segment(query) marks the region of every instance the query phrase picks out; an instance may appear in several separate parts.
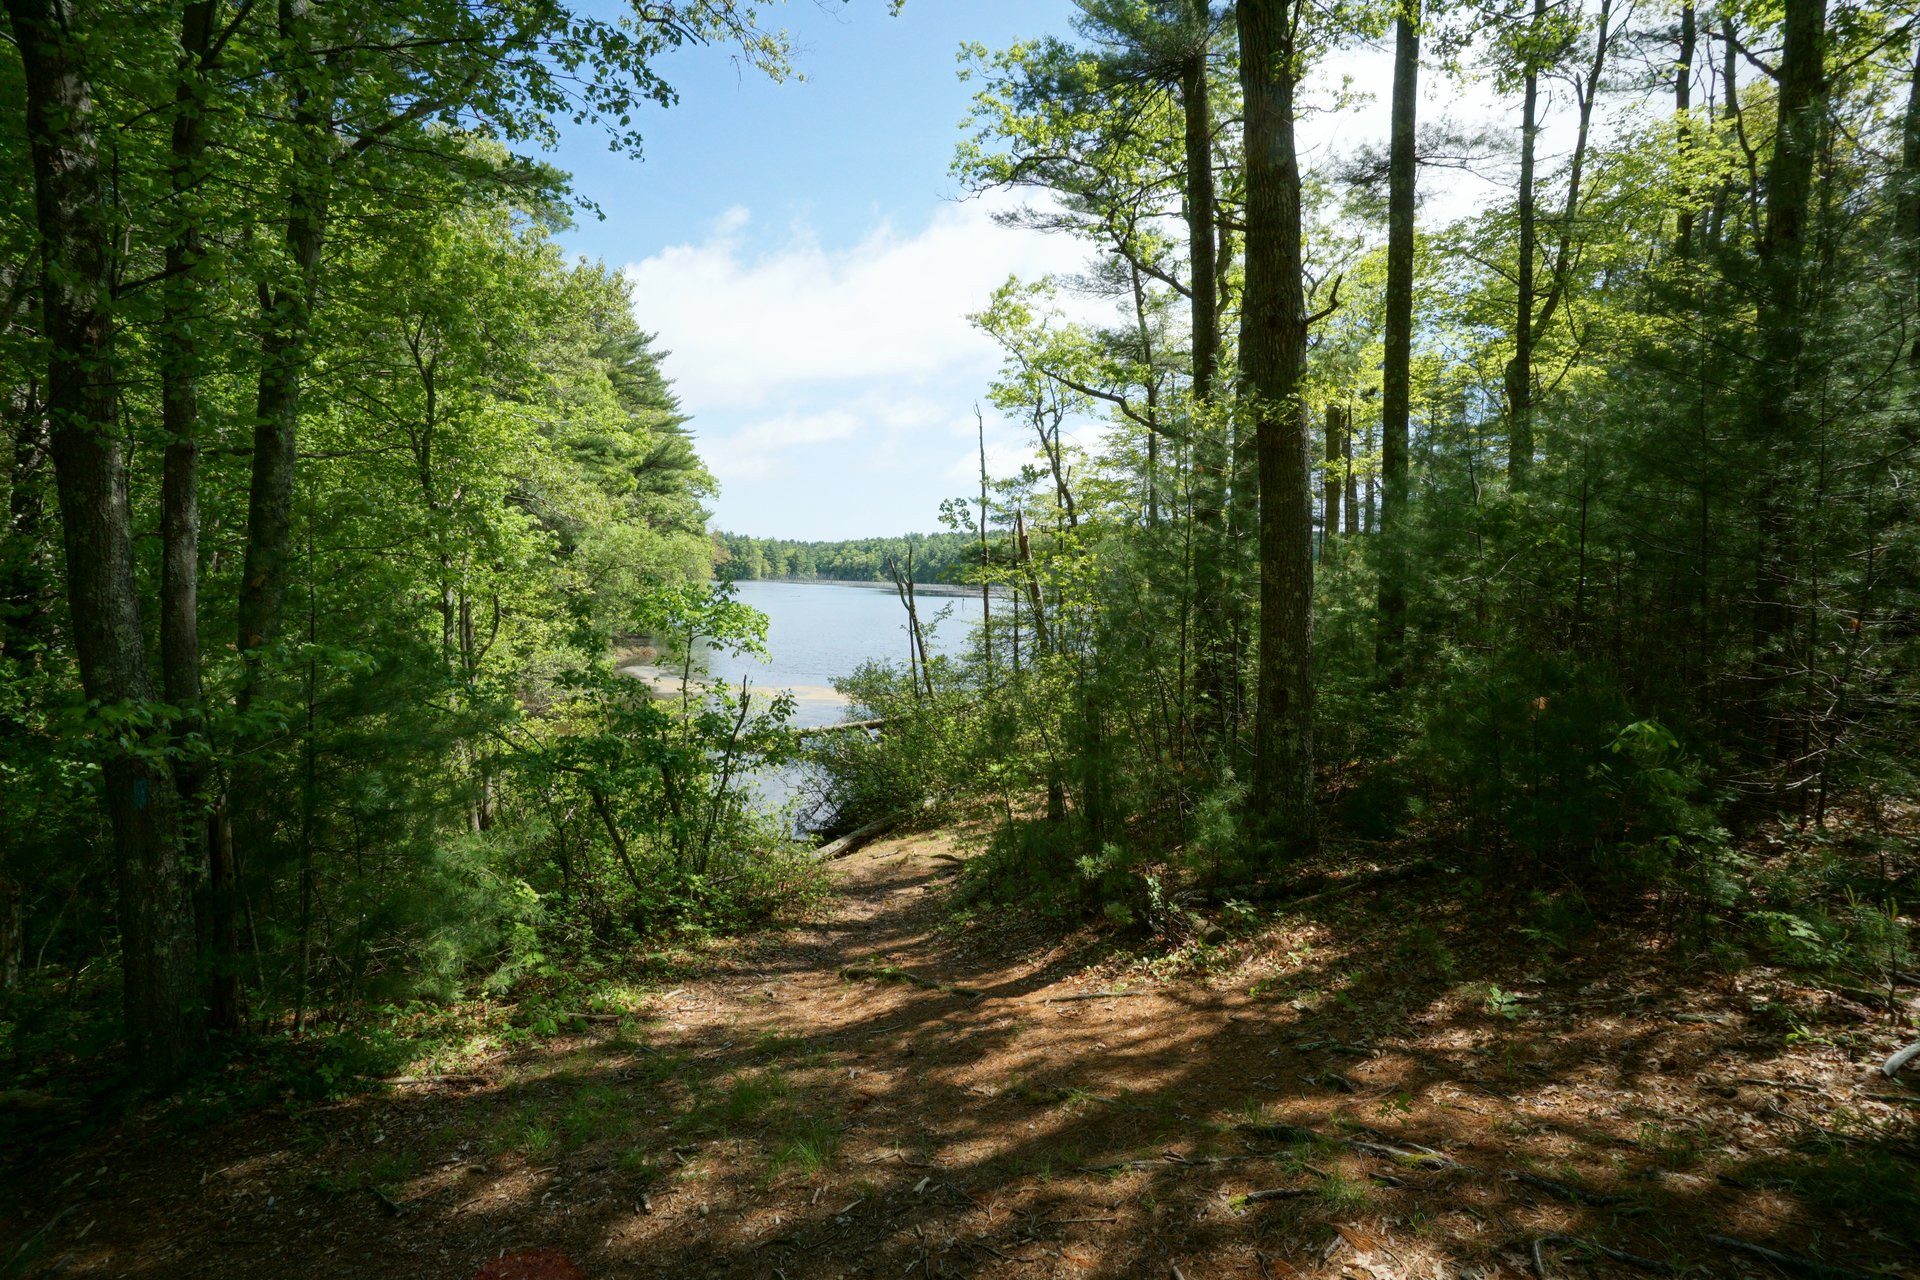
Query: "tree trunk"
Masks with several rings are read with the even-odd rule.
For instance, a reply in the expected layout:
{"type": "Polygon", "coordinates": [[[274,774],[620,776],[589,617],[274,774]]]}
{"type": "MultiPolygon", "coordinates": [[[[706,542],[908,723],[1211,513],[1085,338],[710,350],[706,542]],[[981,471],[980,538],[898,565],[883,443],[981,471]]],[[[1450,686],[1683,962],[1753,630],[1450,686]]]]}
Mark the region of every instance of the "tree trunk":
{"type": "Polygon", "coordinates": [[[1382,530],[1375,665],[1392,681],[1400,676],[1406,625],[1406,523],[1409,504],[1412,306],[1415,249],[1416,137],[1419,60],[1419,0],[1408,0],[1396,18],[1395,63],[1391,103],[1387,267],[1382,399],[1382,530]]]}
{"type": "MultiPolygon", "coordinates": [[[[204,252],[197,192],[207,149],[205,118],[216,9],[215,0],[196,0],[182,9],[181,46],[170,157],[173,226],[166,245],[162,324],[158,342],[164,446],[161,503],[160,649],[163,694],[180,713],[181,734],[202,733],[202,687],[198,608],[199,535],[198,476],[200,420],[198,327],[206,304],[195,269],[204,252]]],[[[200,906],[199,937],[207,979],[208,1022],[216,1030],[239,1033],[243,1019],[232,859],[220,855],[231,843],[201,811],[206,780],[204,767],[185,763],[176,769],[185,841],[201,833],[205,874],[200,906]]]]}
{"type": "Polygon", "coordinates": [[[976,404],[976,420],[978,433],[980,494],[978,531],[981,557],[982,651],[984,668],[990,684],[993,670],[993,648],[990,586],[991,570],[991,555],[988,537],[988,476],[984,437],[984,420],[976,404]]]}
{"type": "MultiPolygon", "coordinates": [[[[95,16],[62,0],[6,0],[15,42],[22,59],[38,228],[46,268],[43,292],[44,331],[49,347],[48,395],[49,440],[62,516],[74,644],[85,695],[95,704],[140,709],[154,702],[140,617],[114,370],[109,198],[93,131],[91,89],[73,32],[97,30],[95,16]]],[[[134,749],[109,756],[103,767],[103,795],[115,843],[126,1026],[130,1050],[142,1073],[169,1082],[184,1074],[201,1047],[203,1030],[195,987],[194,930],[174,780],[157,756],[158,741],[143,741],[134,749]]]]}
{"type": "Polygon", "coordinates": [[[1577,120],[1575,141],[1569,162],[1568,186],[1547,290],[1540,309],[1531,322],[1531,334],[1536,337],[1545,330],[1566,293],[1572,265],[1574,232],[1581,194],[1585,161],[1591,136],[1592,118],[1611,40],[1612,0],[1600,0],[1597,15],[1594,54],[1585,78],[1576,80],[1577,120]]]}
{"type": "MultiPolygon", "coordinates": [[[[1362,520],[1361,532],[1371,535],[1375,532],[1376,478],[1371,466],[1365,476],[1363,499],[1360,509],[1362,520]]],[[[1374,457],[1375,449],[1372,427],[1370,422],[1365,429],[1362,444],[1362,454],[1366,457],[1374,457]]]]}
{"type": "Polygon", "coordinates": [[[1299,394],[1306,353],[1306,313],[1302,279],[1300,180],[1294,136],[1297,0],[1242,0],[1237,9],[1245,106],[1246,280],[1242,309],[1241,358],[1247,414],[1254,420],[1259,475],[1260,649],[1252,797],[1254,828],[1266,857],[1304,855],[1315,847],[1313,752],[1311,476],[1307,425],[1299,394]]]}
{"type": "Polygon", "coordinates": [[[1341,406],[1330,403],[1326,406],[1324,437],[1325,465],[1323,474],[1322,559],[1331,553],[1334,538],[1340,533],[1342,496],[1349,465],[1349,450],[1341,406]]]}
{"type": "Polygon", "coordinates": [[[1785,501],[1789,486],[1786,467],[1806,445],[1807,415],[1802,403],[1807,221],[1826,98],[1824,59],[1826,0],[1786,0],[1784,45],[1779,66],[1778,123],[1766,185],[1766,230],[1758,254],[1762,295],[1756,317],[1762,359],[1756,380],[1755,443],[1760,454],[1757,553],[1753,623],[1756,667],[1752,710],[1753,728],[1772,756],[1791,748],[1774,730],[1769,705],[1791,661],[1782,648],[1792,645],[1789,594],[1795,556],[1792,518],[1785,501]]]}
{"type": "Polygon", "coordinates": [[[1534,0],[1525,65],[1518,208],[1519,240],[1517,256],[1514,354],[1504,370],[1509,420],[1508,482],[1514,490],[1525,488],[1534,455],[1532,376],[1536,252],[1535,187],[1539,71],[1532,40],[1537,40],[1546,17],[1546,0],[1534,0]]]}
{"type": "Polygon", "coordinates": [[[1203,725],[1217,742],[1232,734],[1232,655],[1225,506],[1229,484],[1230,455],[1227,440],[1209,411],[1214,402],[1220,343],[1215,183],[1208,62],[1210,17],[1207,0],[1190,0],[1192,31],[1179,69],[1186,174],[1185,213],[1189,261],[1192,413],[1188,419],[1193,461],[1193,520],[1195,527],[1195,687],[1203,725]]]}
{"type": "MultiPolygon", "coordinates": [[[[1920,41],[1916,41],[1914,65],[1910,75],[1909,94],[1904,120],[1901,176],[1903,184],[1899,202],[1899,233],[1906,238],[1908,281],[1916,316],[1920,314],[1920,41]]],[[[1909,368],[1920,372],[1920,336],[1916,336],[1909,350],[1909,368]]]]}
{"type": "Polygon", "coordinates": [[[49,452],[48,427],[38,385],[31,383],[21,390],[7,388],[8,459],[6,529],[0,539],[0,657],[19,663],[36,663],[35,652],[45,644],[54,590],[49,532],[45,527],[47,487],[44,473],[49,452]]]}
{"type": "MultiPolygon", "coordinates": [[[[1698,42],[1697,16],[1694,0],[1682,0],[1674,85],[1675,108],[1680,152],[1684,158],[1691,145],[1692,125],[1689,117],[1694,63],[1698,42]]],[[[1676,257],[1684,259],[1692,256],[1696,213],[1693,193],[1689,191],[1684,196],[1677,215],[1674,251],[1676,257]]]]}
{"type": "Polygon", "coordinates": [[[1354,459],[1354,443],[1349,419],[1342,434],[1342,454],[1345,496],[1344,534],[1355,537],[1361,533],[1361,505],[1359,500],[1358,477],[1354,459]]]}
{"type": "MultiPolygon", "coordinates": [[[[288,71],[293,84],[293,142],[283,238],[290,274],[264,293],[262,356],[257,393],[244,565],[237,606],[237,644],[246,666],[239,699],[244,706],[259,689],[262,652],[277,637],[283,624],[291,553],[291,528],[300,394],[327,215],[326,129],[311,85],[302,82],[303,66],[288,71]]],[[[306,0],[280,0],[280,34],[294,50],[295,61],[311,60],[305,41],[310,8],[306,0]]]]}

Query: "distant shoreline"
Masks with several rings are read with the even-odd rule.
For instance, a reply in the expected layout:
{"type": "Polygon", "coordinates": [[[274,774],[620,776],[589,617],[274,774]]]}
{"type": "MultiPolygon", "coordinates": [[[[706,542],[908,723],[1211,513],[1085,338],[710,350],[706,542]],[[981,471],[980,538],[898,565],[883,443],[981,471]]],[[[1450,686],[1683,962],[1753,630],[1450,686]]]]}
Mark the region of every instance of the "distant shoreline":
{"type": "MultiPolygon", "coordinates": [[[[740,581],[785,585],[823,585],[875,589],[894,592],[894,584],[884,581],[819,578],[802,578],[740,579],[740,581]]],[[[978,585],[943,583],[914,583],[914,594],[955,597],[976,597],[981,593],[978,585]]],[[[997,598],[1004,597],[1004,591],[990,588],[990,594],[997,598]]]]}

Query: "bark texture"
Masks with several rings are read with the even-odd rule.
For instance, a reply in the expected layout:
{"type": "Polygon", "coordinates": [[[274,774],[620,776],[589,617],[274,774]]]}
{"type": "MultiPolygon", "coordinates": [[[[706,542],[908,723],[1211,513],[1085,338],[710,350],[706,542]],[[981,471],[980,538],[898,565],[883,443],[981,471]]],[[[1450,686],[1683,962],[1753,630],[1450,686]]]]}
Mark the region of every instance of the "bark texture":
{"type": "MultiPolygon", "coordinates": [[[[48,356],[49,443],[62,518],[73,638],[84,691],[90,701],[137,717],[152,706],[154,692],[144,650],[114,376],[109,199],[93,127],[91,87],[73,32],[96,26],[85,7],[60,0],[7,0],[7,10],[23,64],[37,223],[46,270],[42,297],[48,356]]],[[[116,752],[104,762],[102,791],[114,837],[126,1026],[133,1059],[150,1079],[172,1080],[187,1070],[202,1042],[187,864],[181,858],[179,807],[173,777],[147,750],[156,734],[149,729],[135,749],[116,752]]]]}
{"type": "Polygon", "coordinates": [[[1805,448],[1808,431],[1802,368],[1808,310],[1806,293],[1808,224],[1816,159],[1823,127],[1827,85],[1824,69],[1826,0],[1787,0],[1778,86],[1778,124],[1766,184],[1766,230],[1760,244],[1760,278],[1763,291],[1756,318],[1761,358],[1756,380],[1755,443],[1762,461],[1757,505],[1759,544],[1755,576],[1753,625],[1756,660],[1753,713],[1755,731],[1772,757],[1791,749],[1774,730],[1770,697],[1793,662],[1789,598],[1797,552],[1791,517],[1786,504],[1788,466],[1805,448]]]}
{"type": "MultiPolygon", "coordinates": [[[[1525,55],[1519,183],[1517,205],[1519,243],[1517,252],[1514,354],[1504,370],[1509,419],[1508,475],[1510,485],[1517,490],[1526,487],[1534,454],[1532,365],[1534,342],[1535,271],[1537,251],[1536,203],[1535,184],[1540,68],[1531,44],[1525,55]]],[[[1530,36],[1536,40],[1547,16],[1546,0],[1534,0],[1530,36]]]]}
{"type": "Polygon", "coordinates": [[[1395,60],[1391,99],[1387,271],[1385,290],[1381,478],[1381,562],[1377,602],[1379,616],[1375,665],[1392,680],[1400,671],[1406,631],[1406,523],[1409,500],[1412,306],[1415,250],[1416,136],[1419,59],[1419,0],[1406,0],[1395,21],[1395,60]]]}
{"type": "Polygon", "coordinates": [[[266,292],[256,410],[243,575],[237,606],[237,641],[249,674],[240,694],[243,704],[251,699],[261,678],[260,654],[282,631],[291,557],[292,512],[301,385],[308,356],[309,331],[328,212],[327,128],[314,86],[306,81],[316,70],[308,45],[310,16],[308,0],[281,0],[280,33],[290,53],[295,147],[290,164],[284,232],[286,278],[266,292]]]}
{"type": "Polygon", "coordinates": [[[1207,0],[1191,0],[1190,26],[1179,70],[1186,174],[1185,218],[1188,241],[1192,400],[1196,411],[1190,425],[1194,478],[1196,662],[1195,683],[1204,735],[1218,742],[1231,737],[1233,730],[1233,649],[1230,632],[1228,541],[1224,522],[1230,467],[1227,441],[1209,411],[1214,402],[1220,345],[1216,200],[1208,63],[1210,20],[1207,0]]]}
{"type": "Polygon", "coordinates": [[[1315,846],[1312,651],[1312,488],[1308,423],[1298,392],[1306,355],[1306,312],[1302,276],[1300,180],[1294,133],[1298,9],[1292,0],[1242,0],[1237,9],[1245,106],[1246,282],[1242,308],[1241,357],[1245,413],[1254,423],[1260,491],[1259,551],[1260,575],[1259,661],[1252,796],[1254,827],[1269,859],[1304,855],[1315,846]]]}

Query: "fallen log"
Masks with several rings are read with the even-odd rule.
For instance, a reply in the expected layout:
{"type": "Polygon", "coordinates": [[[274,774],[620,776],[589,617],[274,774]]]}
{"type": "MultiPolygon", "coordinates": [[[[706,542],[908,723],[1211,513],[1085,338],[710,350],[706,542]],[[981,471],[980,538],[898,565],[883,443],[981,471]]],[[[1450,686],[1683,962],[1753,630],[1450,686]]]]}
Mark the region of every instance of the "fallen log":
{"type": "Polygon", "coordinates": [[[1439,865],[1434,859],[1423,859],[1403,866],[1354,876],[1328,885],[1326,877],[1314,877],[1282,884],[1253,883],[1207,889],[1201,893],[1202,900],[1216,903],[1232,900],[1273,903],[1289,908],[1310,905],[1361,890],[1410,880],[1439,869],[1439,865]]]}
{"type": "Polygon", "coordinates": [[[914,986],[947,994],[958,995],[977,1000],[986,998],[987,993],[975,989],[965,988],[927,978],[890,966],[845,966],[838,973],[843,979],[906,983],[914,986]]]}
{"type": "Polygon", "coordinates": [[[846,731],[861,730],[875,730],[883,727],[889,722],[884,717],[864,720],[839,722],[831,725],[806,727],[795,731],[794,737],[799,740],[846,731]]]}
{"type": "Polygon", "coordinates": [[[886,834],[900,825],[903,819],[887,818],[862,826],[847,834],[816,849],[814,854],[815,860],[824,862],[835,860],[849,856],[872,841],[886,834]]]}
{"type": "Polygon", "coordinates": [[[1916,1041],[1891,1055],[1881,1067],[1882,1073],[1891,1080],[1906,1066],[1920,1056],[1920,1041],[1916,1041]]]}

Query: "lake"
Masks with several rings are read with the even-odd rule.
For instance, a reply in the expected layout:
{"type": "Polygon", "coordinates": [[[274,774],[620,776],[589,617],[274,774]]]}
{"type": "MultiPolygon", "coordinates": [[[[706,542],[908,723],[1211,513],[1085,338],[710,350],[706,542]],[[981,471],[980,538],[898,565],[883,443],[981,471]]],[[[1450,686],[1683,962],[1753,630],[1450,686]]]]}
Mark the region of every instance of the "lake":
{"type": "MultiPolygon", "coordinates": [[[[736,656],[714,650],[705,654],[706,679],[723,679],[736,689],[745,675],[757,705],[770,691],[787,690],[795,696],[794,727],[820,727],[848,718],[848,701],[832,687],[832,681],[875,659],[904,666],[909,644],[905,610],[891,584],[812,583],[750,580],[737,583],[737,598],[768,617],[767,654],[736,656]]],[[[952,595],[953,587],[916,592],[916,605],[931,653],[959,653],[980,616],[981,602],[977,591],[952,595]]],[[[798,768],[783,770],[758,769],[749,774],[746,783],[764,805],[777,810],[804,791],[804,770],[798,768]]],[[[677,686],[678,670],[637,664],[623,668],[630,674],[668,687],[677,686]]]]}
{"type": "MultiPolygon", "coordinates": [[[[709,672],[737,687],[744,674],[757,690],[787,689],[795,695],[795,726],[812,727],[833,724],[847,717],[847,702],[832,688],[832,681],[875,659],[904,665],[909,643],[905,611],[891,584],[862,584],[742,581],[737,586],[739,600],[768,616],[767,658],[710,653],[709,672]]],[[[968,632],[981,616],[978,593],[957,596],[916,593],[916,606],[932,653],[955,653],[965,646],[968,632]]]]}

